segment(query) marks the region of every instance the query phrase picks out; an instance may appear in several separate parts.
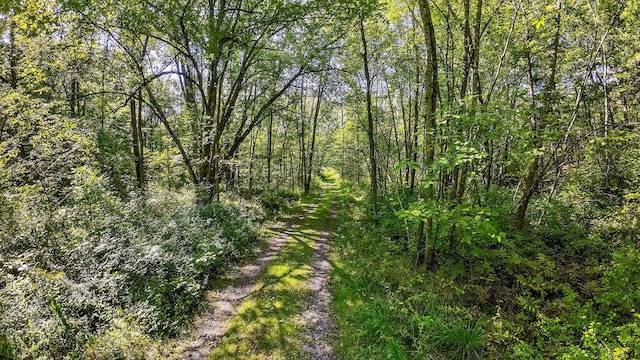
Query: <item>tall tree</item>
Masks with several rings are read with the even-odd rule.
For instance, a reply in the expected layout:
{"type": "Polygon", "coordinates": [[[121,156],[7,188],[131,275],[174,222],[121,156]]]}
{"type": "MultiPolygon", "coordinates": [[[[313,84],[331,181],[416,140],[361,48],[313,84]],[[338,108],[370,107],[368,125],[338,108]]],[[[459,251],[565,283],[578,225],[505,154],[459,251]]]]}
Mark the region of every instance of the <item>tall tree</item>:
{"type": "MultiPolygon", "coordinates": [[[[420,15],[422,22],[424,39],[426,46],[425,80],[425,113],[424,164],[427,175],[428,182],[426,186],[425,201],[428,203],[435,201],[434,176],[432,166],[434,164],[436,143],[436,116],[439,91],[437,50],[434,27],[430,7],[428,0],[419,0],[420,15]]],[[[425,260],[428,266],[433,259],[433,255],[429,252],[429,239],[433,234],[433,219],[430,215],[426,220],[426,232],[425,229],[425,222],[421,220],[417,239],[418,259],[418,264],[422,264],[425,260]]]]}
{"type": "Polygon", "coordinates": [[[369,147],[370,176],[372,204],[374,213],[377,213],[378,207],[378,169],[376,157],[374,133],[374,117],[372,107],[372,81],[369,66],[369,55],[364,23],[365,22],[364,15],[361,15],[359,23],[362,46],[362,54],[365,77],[365,92],[366,100],[367,122],[367,134],[369,147]]]}

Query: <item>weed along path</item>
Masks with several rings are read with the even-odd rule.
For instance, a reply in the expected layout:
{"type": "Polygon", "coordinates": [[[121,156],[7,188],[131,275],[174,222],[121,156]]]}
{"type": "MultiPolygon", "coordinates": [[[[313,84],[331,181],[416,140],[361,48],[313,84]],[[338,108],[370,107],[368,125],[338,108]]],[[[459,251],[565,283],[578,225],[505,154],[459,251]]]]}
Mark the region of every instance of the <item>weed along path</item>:
{"type": "Polygon", "coordinates": [[[257,254],[257,259],[250,264],[233,268],[226,277],[220,280],[219,289],[206,294],[212,310],[196,322],[194,333],[197,338],[173,349],[179,359],[334,359],[331,337],[335,334],[334,325],[328,305],[331,297],[328,287],[331,268],[329,261],[329,241],[335,221],[332,205],[337,192],[336,185],[330,181],[325,183],[323,194],[315,203],[304,205],[304,210],[297,218],[273,228],[268,246],[257,254]]]}

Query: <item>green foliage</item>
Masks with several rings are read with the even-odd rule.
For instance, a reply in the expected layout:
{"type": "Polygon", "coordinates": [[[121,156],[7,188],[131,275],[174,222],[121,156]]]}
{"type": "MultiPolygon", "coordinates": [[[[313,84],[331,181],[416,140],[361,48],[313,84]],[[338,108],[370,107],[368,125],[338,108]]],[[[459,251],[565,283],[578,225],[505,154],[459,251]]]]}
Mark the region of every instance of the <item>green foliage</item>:
{"type": "Polygon", "coordinates": [[[125,129],[115,127],[106,131],[103,130],[98,132],[96,144],[98,149],[97,159],[99,164],[104,168],[104,172],[109,176],[113,188],[112,190],[123,197],[127,196],[133,183],[134,171],[134,160],[129,149],[129,144],[128,135],[125,131],[125,129]]]}
{"type": "Polygon", "coordinates": [[[258,198],[263,207],[272,215],[278,214],[279,212],[292,206],[296,201],[300,200],[302,194],[298,191],[293,191],[282,188],[276,188],[274,189],[270,189],[259,192],[258,198]]]}
{"type": "Polygon", "coordinates": [[[14,358],[14,352],[10,343],[6,335],[2,334],[0,334],[0,359],[5,360],[10,360],[14,358]]]}
{"type": "Polygon", "coordinates": [[[320,172],[320,177],[323,182],[329,181],[333,182],[335,179],[339,177],[339,175],[337,171],[333,168],[323,168],[320,172]]]}
{"type": "MultiPolygon", "coordinates": [[[[359,218],[358,203],[344,195],[339,213],[342,225],[335,238],[333,285],[335,299],[333,304],[340,330],[340,340],[337,350],[342,357],[352,359],[406,359],[434,357],[439,358],[465,359],[484,358],[486,351],[485,323],[474,316],[469,310],[445,303],[432,292],[424,274],[414,268],[413,261],[406,251],[408,244],[406,238],[392,232],[404,233],[404,225],[392,221],[384,222],[389,217],[382,217],[382,221],[375,230],[369,227],[367,220],[359,218]],[[371,264],[376,264],[376,271],[371,271],[371,264]]],[[[442,281],[436,285],[442,287],[442,281]]]]}
{"type": "Polygon", "coordinates": [[[565,359],[632,359],[638,356],[640,348],[638,338],[640,335],[640,329],[637,322],[628,325],[624,327],[611,328],[595,322],[590,322],[587,327],[586,325],[582,334],[580,346],[570,346],[567,350],[560,358],[565,359]]]}
{"type": "Polygon", "coordinates": [[[586,229],[580,224],[598,203],[574,208],[573,202],[533,203],[532,215],[541,217],[540,225],[527,232],[515,233],[508,218],[510,195],[503,192],[491,191],[480,198],[489,200],[487,207],[442,202],[427,204],[413,201],[410,194],[401,192],[385,198],[375,225],[354,199],[343,201],[341,213],[345,222],[336,240],[335,303],[343,344],[338,350],[347,358],[418,358],[430,356],[437,358],[505,358],[522,359],[564,358],[601,358],[632,359],[637,357],[639,316],[635,313],[638,302],[638,250],[628,227],[620,225],[620,216],[628,216],[628,212],[609,214],[610,220],[586,229]],[[417,221],[430,218],[441,228],[434,227],[434,249],[437,268],[423,275],[424,269],[414,269],[415,252],[412,236],[416,233],[417,221]],[[372,272],[367,264],[376,264],[376,271],[372,272]]]}
{"type": "Polygon", "coordinates": [[[629,244],[621,248],[615,250],[613,254],[613,258],[610,265],[604,272],[602,294],[595,300],[609,311],[611,316],[615,316],[620,323],[626,320],[632,319],[636,316],[635,312],[640,304],[640,250],[636,244],[629,244]]]}
{"type": "Polygon", "coordinates": [[[59,104],[45,102],[19,91],[6,91],[0,97],[0,117],[3,127],[0,145],[0,188],[22,187],[31,189],[53,197],[63,198],[67,195],[64,190],[70,184],[75,167],[90,163],[94,148],[92,141],[77,124],[67,117],[57,113],[59,104]]]}
{"type": "MultiPolygon", "coordinates": [[[[499,244],[506,238],[506,234],[500,230],[500,221],[502,214],[485,207],[480,207],[469,204],[461,204],[431,201],[433,202],[414,202],[407,209],[396,212],[399,219],[408,219],[413,222],[431,219],[440,226],[430,235],[436,239],[455,238],[461,245],[486,246],[499,244]]],[[[443,250],[443,243],[436,244],[443,250]]],[[[456,244],[452,244],[454,248],[461,248],[456,244]]]]}
{"type": "MultiPolygon", "coordinates": [[[[57,357],[83,347],[84,341],[98,329],[131,324],[131,330],[104,330],[99,337],[120,336],[123,342],[131,333],[132,339],[150,334],[167,335],[174,333],[197,307],[203,290],[211,279],[256,239],[254,232],[256,222],[261,218],[261,209],[249,203],[228,197],[228,203],[196,207],[193,192],[186,191],[179,193],[160,191],[148,195],[147,199],[136,197],[125,203],[106,188],[107,182],[95,170],[85,167],[77,169],[66,204],[53,211],[37,197],[25,197],[31,201],[23,204],[24,196],[12,198],[14,228],[12,239],[2,233],[1,250],[5,259],[1,272],[0,302],[6,304],[0,314],[0,332],[11,334],[7,341],[13,347],[32,356],[57,357]]],[[[93,343],[90,352],[101,346],[93,343]]]]}

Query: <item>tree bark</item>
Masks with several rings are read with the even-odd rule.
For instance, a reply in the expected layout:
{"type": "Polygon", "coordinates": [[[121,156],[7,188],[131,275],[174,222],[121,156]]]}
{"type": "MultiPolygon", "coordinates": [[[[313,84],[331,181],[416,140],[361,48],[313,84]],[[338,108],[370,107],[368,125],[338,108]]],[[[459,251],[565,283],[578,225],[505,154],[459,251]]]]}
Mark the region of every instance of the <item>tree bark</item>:
{"type": "Polygon", "coordinates": [[[139,118],[137,112],[137,106],[136,101],[132,98],[130,101],[130,120],[132,139],[132,145],[134,157],[137,188],[142,189],[144,185],[143,174],[143,162],[141,150],[140,133],[139,118]]]}
{"type": "MultiPolygon", "coordinates": [[[[435,156],[436,124],[436,114],[439,91],[436,44],[434,28],[429,4],[428,0],[419,0],[420,13],[423,25],[423,32],[427,54],[425,70],[425,135],[424,140],[425,144],[424,151],[425,167],[428,179],[431,165],[434,163],[435,156]]],[[[432,234],[433,222],[433,217],[426,218],[426,223],[420,225],[418,237],[420,243],[424,239],[424,246],[418,247],[418,264],[426,262],[427,267],[431,266],[434,257],[429,247],[429,238],[432,234]],[[420,256],[420,249],[423,249],[424,256],[420,256]]],[[[434,200],[434,186],[430,180],[423,197],[428,204],[434,200]]]]}
{"type": "Polygon", "coordinates": [[[267,135],[267,186],[270,187],[271,183],[271,168],[273,153],[273,112],[269,119],[267,135]]]}
{"type": "Polygon", "coordinates": [[[305,98],[305,94],[304,81],[301,86],[300,101],[300,128],[299,135],[300,161],[299,175],[298,178],[301,184],[304,188],[305,181],[307,162],[306,137],[306,121],[305,98]]]}
{"type": "Polygon", "coordinates": [[[375,150],[374,133],[374,123],[372,107],[372,99],[371,92],[372,84],[369,67],[369,57],[366,36],[364,26],[364,19],[360,18],[360,25],[361,39],[363,47],[363,55],[362,53],[364,67],[366,86],[366,102],[368,123],[367,124],[367,133],[369,145],[370,175],[373,212],[377,215],[378,205],[378,198],[377,167],[375,150]]]}
{"type": "Polygon", "coordinates": [[[15,30],[17,26],[14,20],[11,18],[9,27],[10,27],[9,33],[10,49],[9,63],[10,73],[10,77],[9,81],[11,89],[17,89],[18,78],[17,61],[18,54],[17,53],[17,48],[15,38],[15,30]]]}
{"type": "Polygon", "coordinates": [[[463,3],[464,14],[463,37],[463,44],[464,48],[463,55],[463,75],[460,94],[462,101],[464,102],[467,95],[467,91],[470,75],[471,68],[472,48],[471,38],[470,21],[470,0],[464,0],[463,3]]]}
{"type": "Polygon", "coordinates": [[[317,127],[320,109],[322,99],[324,91],[324,85],[321,77],[319,85],[319,88],[316,105],[314,111],[312,127],[311,141],[309,151],[309,157],[307,165],[306,173],[305,177],[304,190],[305,195],[309,195],[312,176],[312,170],[314,157],[314,153],[316,140],[317,127]]]}

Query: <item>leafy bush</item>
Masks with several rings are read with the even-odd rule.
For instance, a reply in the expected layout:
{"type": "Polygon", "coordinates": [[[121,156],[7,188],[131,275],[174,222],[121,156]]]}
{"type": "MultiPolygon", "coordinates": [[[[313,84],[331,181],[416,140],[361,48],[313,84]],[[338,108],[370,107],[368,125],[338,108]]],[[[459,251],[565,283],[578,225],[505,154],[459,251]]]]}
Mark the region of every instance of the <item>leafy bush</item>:
{"type": "Polygon", "coordinates": [[[295,202],[301,199],[301,193],[297,191],[291,191],[286,189],[280,188],[265,190],[258,194],[258,198],[265,210],[272,215],[274,215],[291,206],[295,202]]]}
{"type": "MultiPolygon", "coordinates": [[[[0,359],[5,360],[13,359],[15,355],[14,354],[13,350],[6,336],[7,335],[1,334],[0,337],[0,359]]],[[[3,304],[1,303],[0,303],[1,306],[3,304]]]]}
{"type": "Polygon", "coordinates": [[[603,290],[601,295],[596,299],[597,303],[604,307],[608,311],[613,312],[619,321],[628,321],[632,319],[636,316],[635,311],[640,309],[640,249],[634,245],[630,244],[620,249],[616,249],[613,255],[613,259],[609,268],[605,271],[603,279],[603,290]]]}
{"type": "MultiPolygon", "coordinates": [[[[13,210],[11,232],[0,234],[0,250],[4,259],[0,269],[0,333],[7,334],[5,350],[13,348],[23,357],[59,357],[80,348],[98,329],[110,329],[130,324],[132,339],[150,334],[167,335],[174,333],[197,307],[203,290],[211,279],[255,240],[255,225],[263,216],[259,207],[229,197],[224,203],[196,206],[194,191],[174,192],[155,190],[144,197],[134,196],[128,201],[122,201],[107,189],[106,180],[90,167],[76,168],[66,205],[55,208],[39,198],[37,192],[24,191],[5,198],[13,210]]],[[[127,331],[103,330],[99,339],[127,331]]],[[[89,347],[95,352],[99,342],[90,342],[89,347]]]]}

